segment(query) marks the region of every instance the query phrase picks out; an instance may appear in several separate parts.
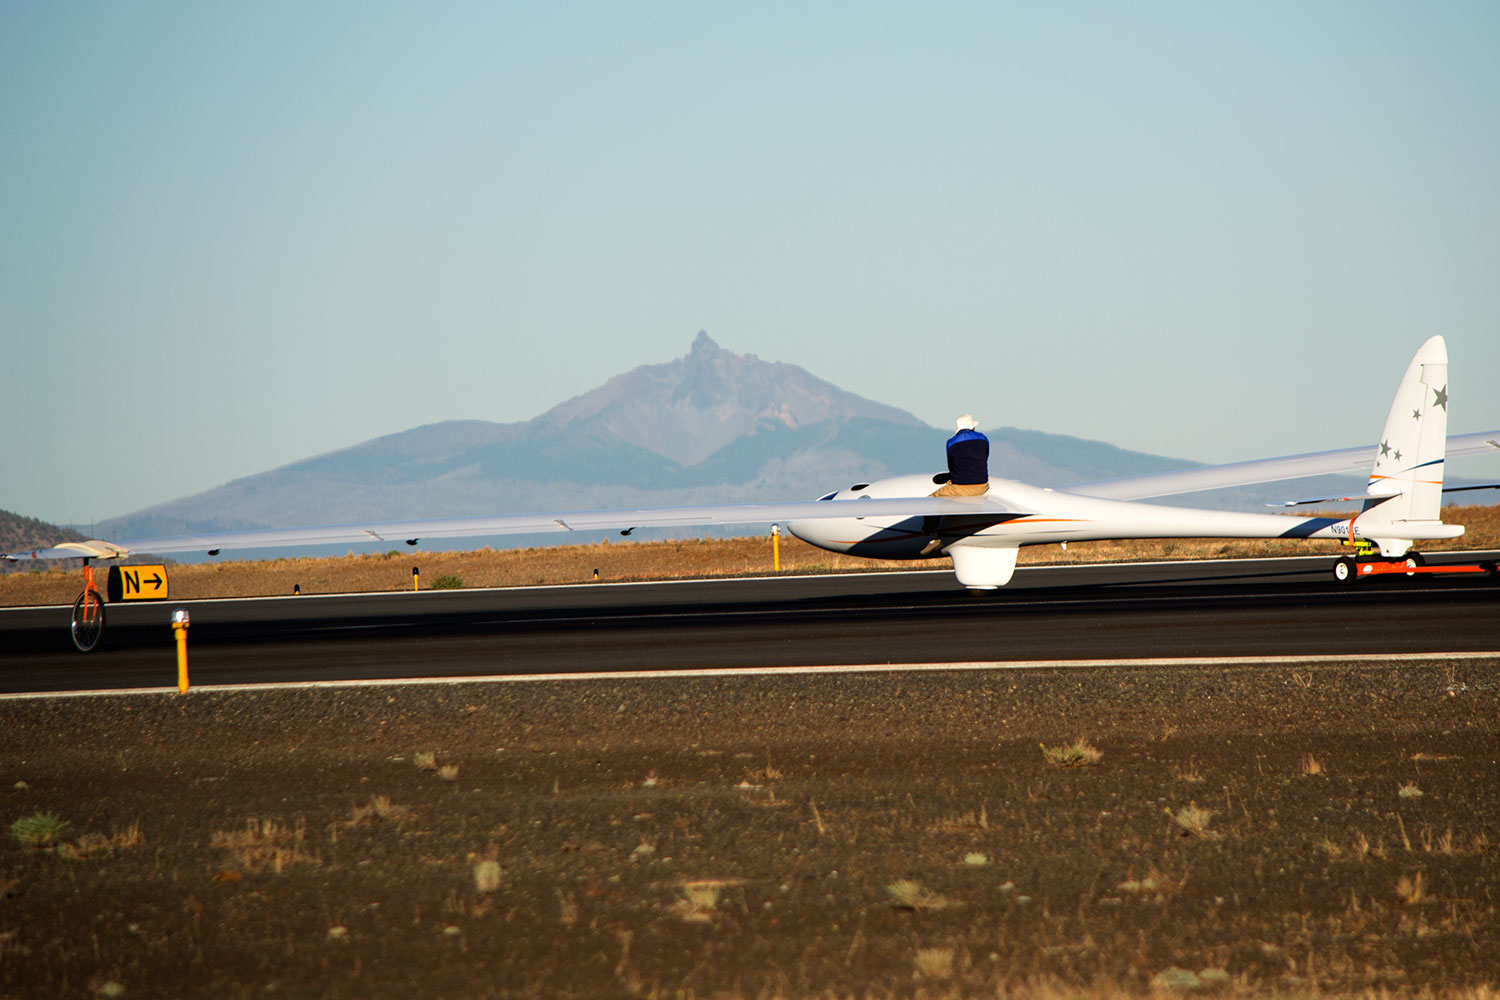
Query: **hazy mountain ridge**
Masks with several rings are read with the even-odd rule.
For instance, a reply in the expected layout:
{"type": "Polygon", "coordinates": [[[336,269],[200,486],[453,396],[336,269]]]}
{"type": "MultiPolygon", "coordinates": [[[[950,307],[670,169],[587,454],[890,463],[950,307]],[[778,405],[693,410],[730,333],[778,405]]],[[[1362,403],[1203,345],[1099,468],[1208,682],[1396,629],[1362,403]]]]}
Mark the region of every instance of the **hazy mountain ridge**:
{"type": "MultiPolygon", "coordinates": [[[[0,553],[12,553],[53,546],[61,542],[84,541],[88,538],[77,531],[5,510],[0,510],[0,553]]],[[[36,569],[35,565],[7,562],[0,559],[0,572],[12,571],[29,568],[36,569]]]]}
{"type": "MultiPolygon", "coordinates": [[[[560,509],[584,509],[815,497],[828,490],[893,474],[942,470],[947,430],[927,426],[906,411],[859,397],[794,366],[727,352],[701,332],[687,355],[669,362],[638,367],[525,422],[450,421],[424,425],[241,479],[99,524],[103,537],[136,538],[200,531],[560,509]]],[[[1051,486],[1178,468],[1190,464],[1071,437],[1010,428],[990,429],[993,474],[1051,486]]]]}

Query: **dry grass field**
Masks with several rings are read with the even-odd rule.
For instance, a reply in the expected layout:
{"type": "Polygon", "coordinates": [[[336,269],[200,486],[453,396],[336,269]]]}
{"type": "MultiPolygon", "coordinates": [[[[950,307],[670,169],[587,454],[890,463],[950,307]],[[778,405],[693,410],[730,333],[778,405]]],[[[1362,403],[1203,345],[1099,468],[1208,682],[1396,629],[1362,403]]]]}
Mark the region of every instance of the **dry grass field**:
{"type": "Polygon", "coordinates": [[[1496,1000],[1500,970],[1500,729],[1494,663],[1446,662],[692,678],[159,694],[0,702],[0,998],[618,998],[628,1000],[883,1000],[1248,997],[1496,1000]]]}
{"type": "MultiPolygon", "coordinates": [[[[402,548],[383,554],[310,559],[244,560],[173,566],[169,572],[172,597],[180,600],[289,594],[298,586],[303,594],[356,593],[411,589],[413,565],[420,567],[423,589],[445,584],[467,587],[500,587],[579,583],[595,579],[614,581],[709,578],[770,574],[773,560],[769,537],[670,541],[605,541],[590,545],[501,550],[433,552],[402,548]]],[[[1027,547],[1020,552],[1020,565],[1061,565],[1075,563],[1340,554],[1340,543],[1272,540],[1198,540],[1188,539],[1080,543],[1027,547]]],[[[781,544],[781,572],[799,574],[947,569],[950,563],[944,558],[915,562],[875,561],[825,552],[783,533],[781,544]]],[[[0,576],[0,606],[57,605],[71,603],[81,587],[78,569],[42,568],[0,576]]],[[[1500,506],[1448,507],[1444,519],[1467,526],[1466,535],[1442,548],[1500,549],[1500,506]]]]}

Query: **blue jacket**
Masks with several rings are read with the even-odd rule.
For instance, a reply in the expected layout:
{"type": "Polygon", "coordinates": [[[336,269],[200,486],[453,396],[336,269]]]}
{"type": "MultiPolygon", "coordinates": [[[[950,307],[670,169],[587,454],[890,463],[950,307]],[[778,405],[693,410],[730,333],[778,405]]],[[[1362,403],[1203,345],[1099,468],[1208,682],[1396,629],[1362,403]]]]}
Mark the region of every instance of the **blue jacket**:
{"type": "Polygon", "coordinates": [[[965,429],[959,431],[947,441],[947,455],[951,482],[962,485],[988,483],[988,472],[989,442],[985,435],[977,431],[965,429]]]}

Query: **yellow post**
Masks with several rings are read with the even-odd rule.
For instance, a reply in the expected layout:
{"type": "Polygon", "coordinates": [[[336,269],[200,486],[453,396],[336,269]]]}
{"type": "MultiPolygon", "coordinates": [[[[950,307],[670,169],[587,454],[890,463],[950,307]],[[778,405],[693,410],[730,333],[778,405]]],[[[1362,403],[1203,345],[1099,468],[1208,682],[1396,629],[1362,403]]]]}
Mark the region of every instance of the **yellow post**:
{"type": "Polygon", "coordinates": [[[412,567],[413,589],[415,591],[420,591],[420,582],[419,567],[415,565],[412,567]]]}
{"type": "Polygon", "coordinates": [[[780,569],[779,552],[779,539],[780,531],[779,524],[773,524],[771,528],[771,532],[773,540],[773,564],[774,572],[779,573],[780,569]]]}
{"type": "Polygon", "coordinates": [[[176,643],[178,674],[178,687],[179,693],[186,693],[189,688],[187,657],[187,630],[189,626],[189,613],[183,609],[179,609],[173,613],[172,622],[176,643]]]}

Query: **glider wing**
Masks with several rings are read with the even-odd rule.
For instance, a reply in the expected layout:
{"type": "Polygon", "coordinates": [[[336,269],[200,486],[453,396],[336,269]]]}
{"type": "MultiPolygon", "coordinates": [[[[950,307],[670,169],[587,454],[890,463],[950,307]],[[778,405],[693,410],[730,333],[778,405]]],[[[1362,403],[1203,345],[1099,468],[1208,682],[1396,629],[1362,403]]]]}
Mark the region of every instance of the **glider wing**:
{"type": "Polygon", "coordinates": [[[627,533],[637,528],[769,523],[796,519],[886,517],[952,516],[1008,518],[1024,514],[982,497],[958,499],[917,497],[905,498],[812,501],[558,512],[483,517],[358,523],[307,527],[215,532],[109,542],[72,543],[46,549],[8,554],[3,558],[12,561],[90,557],[113,558],[134,553],[162,554],[290,546],[387,542],[415,544],[422,539],[475,537],[550,532],[617,530],[627,533]]]}
{"type": "MultiPolygon", "coordinates": [[[[1135,500],[1329,474],[1368,475],[1378,446],[1370,446],[1203,467],[1062,487],[1066,492],[1115,500],[1135,500]]],[[[1500,454],[1500,429],[1448,437],[1446,451],[1448,458],[1485,454],[1500,454]]]]}

